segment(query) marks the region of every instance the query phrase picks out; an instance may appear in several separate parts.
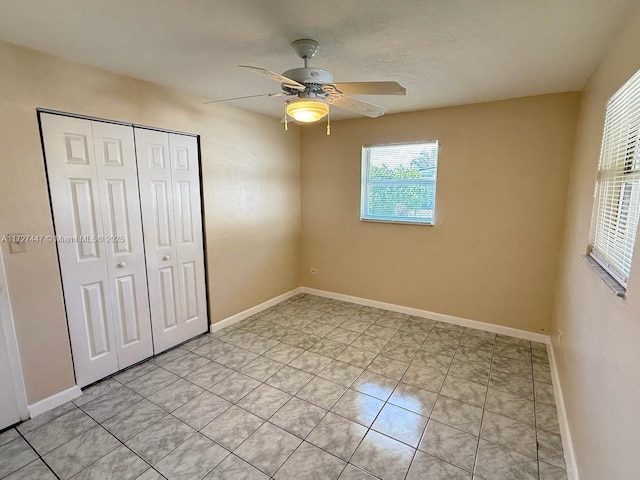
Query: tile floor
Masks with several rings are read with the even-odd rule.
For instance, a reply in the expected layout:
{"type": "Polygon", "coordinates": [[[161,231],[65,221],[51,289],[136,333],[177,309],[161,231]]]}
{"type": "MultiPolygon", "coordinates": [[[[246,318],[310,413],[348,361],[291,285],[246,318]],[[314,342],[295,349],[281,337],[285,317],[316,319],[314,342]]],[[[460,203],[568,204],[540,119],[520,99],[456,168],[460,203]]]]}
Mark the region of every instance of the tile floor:
{"type": "Polygon", "coordinates": [[[54,479],[116,479],[297,480],[449,480],[566,480],[565,465],[545,345],[372,308],[308,295],[300,295],[214,334],[207,334],[86,389],[80,398],[0,434],[0,478],[45,480],[54,479]]]}

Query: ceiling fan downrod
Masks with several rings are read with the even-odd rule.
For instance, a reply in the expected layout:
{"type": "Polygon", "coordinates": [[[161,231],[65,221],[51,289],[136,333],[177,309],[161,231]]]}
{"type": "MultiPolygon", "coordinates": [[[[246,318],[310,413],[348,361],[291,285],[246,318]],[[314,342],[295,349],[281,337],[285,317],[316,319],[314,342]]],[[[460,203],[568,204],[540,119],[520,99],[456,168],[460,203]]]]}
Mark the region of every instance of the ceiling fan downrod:
{"type": "Polygon", "coordinates": [[[299,39],[292,42],[292,46],[300,58],[302,58],[304,62],[304,68],[308,68],[308,60],[316,54],[319,49],[319,44],[317,41],[310,39],[299,39]]]}

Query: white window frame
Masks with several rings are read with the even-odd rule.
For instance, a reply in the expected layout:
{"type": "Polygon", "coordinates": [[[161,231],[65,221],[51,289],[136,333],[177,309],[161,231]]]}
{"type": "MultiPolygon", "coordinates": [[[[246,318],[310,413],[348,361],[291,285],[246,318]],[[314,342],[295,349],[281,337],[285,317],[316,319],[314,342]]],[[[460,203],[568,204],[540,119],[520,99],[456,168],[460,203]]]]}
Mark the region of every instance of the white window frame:
{"type": "Polygon", "coordinates": [[[604,129],[597,175],[588,254],[617,282],[626,289],[632,266],[640,207],[640,72],[638,70],[609,100],[607,105],[604,129]]]}
{"type": "Polygon", "coordinates": [[[405,224],[431,226],[435,225],[436,213],[437,178],[440,144],[438,140],[426,140],[420,141],[390,143],[367,145],[362,145],[361,170],[361,192],[360,215],[360,221],[367,222],[405,224]],[[428,178],[422,179],[404,179],[372,180],[369,177],[369,171],[370,157],[369,153],[371,148],[380,147],[412,145],[422,145],[424,144],[435,144],[436,148],[436,162],[435,175],[433,179],[428,178]],[[372,184],[387,184],[396,186],[413,185],[433,185],[434,195],[433,212],[433,216],[432,220],[411,220],[406,217],[397,217],[393,216],[385,217],[376,217],[365,214],[369,210],[368,201],[368,187],[372,184]]]}

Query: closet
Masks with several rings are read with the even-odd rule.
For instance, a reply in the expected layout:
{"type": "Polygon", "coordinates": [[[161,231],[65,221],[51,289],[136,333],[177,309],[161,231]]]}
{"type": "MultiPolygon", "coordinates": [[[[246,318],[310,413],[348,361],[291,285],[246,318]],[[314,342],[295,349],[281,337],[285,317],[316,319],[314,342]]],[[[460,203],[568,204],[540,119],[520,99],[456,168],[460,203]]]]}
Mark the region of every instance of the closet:
{"type": "Polygon", "coordinates": [[[208,330],[205,285],[198,149],[196,137],[112,123],[40,112],[40,122],[67,316],[77,385],[83,387],[208,330]]]}

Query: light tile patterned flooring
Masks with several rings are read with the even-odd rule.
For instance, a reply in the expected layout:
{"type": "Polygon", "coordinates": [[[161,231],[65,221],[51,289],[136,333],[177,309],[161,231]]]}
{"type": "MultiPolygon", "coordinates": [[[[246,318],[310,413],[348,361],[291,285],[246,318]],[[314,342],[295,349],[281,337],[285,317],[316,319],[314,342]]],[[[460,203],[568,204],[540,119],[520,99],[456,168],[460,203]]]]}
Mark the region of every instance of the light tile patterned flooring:
{"type": "Polygon", "coordinates": [[[545,345],[382,310],[308,295],[300,295],[214,334],[207,334],[86,389],[80,398],[0,434],[0,479],[125,479],[290,480],[452,480],[566,480],[565,465],[545,345]]]}

